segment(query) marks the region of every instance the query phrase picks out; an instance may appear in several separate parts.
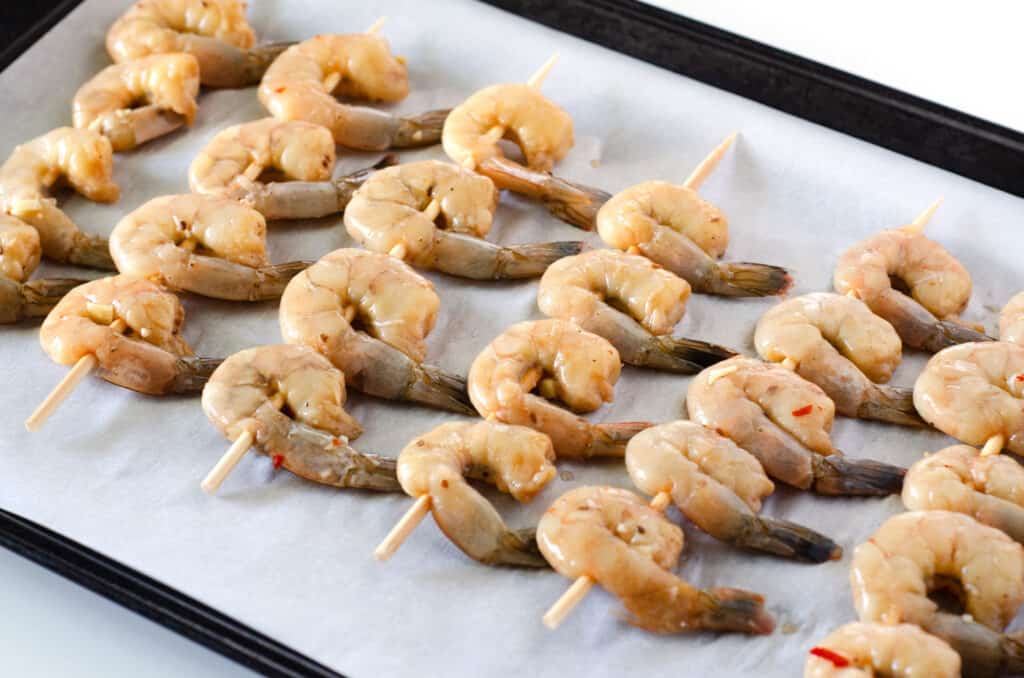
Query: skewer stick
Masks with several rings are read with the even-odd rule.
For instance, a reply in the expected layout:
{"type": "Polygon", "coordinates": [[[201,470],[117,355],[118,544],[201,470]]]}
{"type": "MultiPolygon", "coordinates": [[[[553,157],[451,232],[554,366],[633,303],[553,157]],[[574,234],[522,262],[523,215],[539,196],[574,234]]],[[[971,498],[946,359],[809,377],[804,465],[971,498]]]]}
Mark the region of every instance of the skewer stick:
{"type": "Polygon", "coordinates": [[[550,72],[559,59],[559,53],[554,53],[527,81],[527,85],[532,88],[539,89],[550,72]]]}
{"type": "Polygon", "coordinates": [[[729,148],[738,136],[738,132],[735,132],[730,135],[720,144],[707,155],[683,183],[684,187],[696,191],[713,172],[729,148]]]}
{"type": "Polygon", "coordinates": [[[944,200],[941,196],[909,224],[903,227],[903,230],[912,233],[918,234],[923,232],[925,227],[944,200]]]}
{"type": "Polygon", "coordinates": [[[375,21],[370,27],[366,29],[365,33],[371,35],[376,34],[383,26],[387,22],[388,18],[387,16],[382,16],[375,21]]]}
{"type": "Polygon", "coordinates": [[[1005,444],[1005,437],[1001,434],[997,434],[988,439],[981,450],[980,455],[983,457],[998,455],[1001,451],[1005,444]]]}
{"type": "Polygon", "coordinates": [[[789,357],[787,357],[781,362],[781,366],[791,371],[795,371],[798,365],[797,361],[789,357]]]}
{"type": "Polygon", "coordinates": [[[426,493],[417,498],[415,502],[396,524],[374,551],[375,558],[380,561],[384,561],[390,558],[404,542],[431,510],[431,496],[426,493]]]}
{"type": "MultiPolygon", "coordinates": [[[[255,433],[251,430],[245,430],[234,440],[229,448],[207,475],[201,483],[201,489],[208,494],[214,494],[228,476],[240,462],[244,455],[255,444],[255,433]]],[[[280,410],[285,401],[285,394],[278,391],[271,400],[276,409],[280,410]]]]}

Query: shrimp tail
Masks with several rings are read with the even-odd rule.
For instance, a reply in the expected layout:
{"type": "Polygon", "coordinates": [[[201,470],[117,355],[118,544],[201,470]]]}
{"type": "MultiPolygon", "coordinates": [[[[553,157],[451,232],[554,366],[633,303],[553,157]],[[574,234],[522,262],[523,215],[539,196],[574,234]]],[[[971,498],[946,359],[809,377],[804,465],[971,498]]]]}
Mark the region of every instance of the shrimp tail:
{"type": "Polygon", "coordinates": [[[997,341],[994,338],[957,322],[948,320],[943,320],[935,322],[934,331],[926,340],[922,348],[927,351],[936,352],[948,347],[964,343],[997,341]]]}
{"type": "Polygon", "coordinates": [[[500,536],[498,548],[486,559],[482,560],[483,564],[533,568],[551,568],[541,553],[537,544],[535,527],[517,530],[507,530],[500,536]]]}
{"type": "Polygon", "coordinates": [[[712,365],[735,356],[736,352],[728,348],[694,339],[663,336],[653,338],[653,350],[646,352],[641,359],[643,366],[685,374],[695,374],[712,365]]]}
{"type": "Polygon", "coordinates": [[[930,617],[922,626],[924,630],[946,641],[961,657],[965,678],[992,678],[1003,675],[1016,675],[1024,672],[1024,645],[1019,632],[1010,634],[1001,634],[979,623],[965,620],[962,616],[939,612],[930,617]]]}
{"type": "Polygon", "coordinates": [[[583,458],[606,457],[620,458],[624,457],[626,444],[636,435],[642,431],[654,425],[650,422],[618,422],[616,423],[602,423],[591,426],[592,434],[590,443],[580,456],[583,458]]]}
{"type": "Polygon", "coordinates": [[[881,421],[906,426],[922,428],[928,425],[917,412],[913,402],[913,389],[876,385],[868,399],[861,403],[856,412],[858,418],[881,421]]]}
{"type": "Polygon", "coordinates": [[[6,278],[0,278],[0,297],[3,301],[0,311],[0,324],[17,322],[23,319],[43,317],[71,290],[87,281],[82,280],[58,278],[48,279],[40,279],[20,284],[6,278]]]}
{"type": "Polygon", "coordinates": [[[745,262],[716,263],[713,274],[707,278],[708,289],[698,289],[703,286],[695,286],[695,291],[734,297],[762,297],[784,294],[794,282],[786,269],[773,265],[745,262]]]}
{"type": "Polygon", "coordinates": [[[757,634],[769,634],[774,628],[774,621],[764,608],[764,600],[761,595],[740,589],[718,588],[708,591],[695,589],[680,580],[675,586],[653,588],[645,592],[622,597],[628,613],[624,621],[649,631],[667,634],[703,630],[757,634]]]}
{"type": "Polygon", "coordinates": [[[200,393],[214,371],[224,360],[220,358],[191,357],[179,358],[176,362],[175,377],[167,389],[167,393],[184,394],[193,394],[200,393]]]}
{"type": "Polygon", "coordinates": [[[759,594],[741,589],[731,588],[715,588],[706,594],[713,598],[713,603],[703,616],[702,628],[718,631],[732,631],[753,634],[770,634],[774,629],[774,619],[764,608],[764,598],[759,594]]]}
{"type": "Polygon", "coordinates": [[[838,454],[828,456],[814,455],[814,491],[827,495],[858,496],[882,496],[900,493],[906,472],[904,468],[868,459],[850,459],[838,454]]]}
{"type": "Polygon", "coordinates": [[[580,241],[557,241],[557,242],[501,247],[498,255],[493,278],[498,279],[518,279],[538,277],[554,262],[562,258],[578,254],[582,250],[584,243],[580,241]]]}
{"type": "Polygon", "coordinates": [[[404,399],[440,409],[470,416],[479,416],[469,399],[466,378],[447,373],[435,366],[420,364],[413,368],[414,377],[403,395],[404,399]]]}
{"type": "Polygon", "coordinates": [[[738,545],[806,562],[821,563],[842,558],[843,549],[831,539],[806,527],[788,521],[762,516],[753,515],[747,523],[744,532],[733,542],[738,545]]]}
{"type": "Polygon", "coordinates": [[[312,481],[336,487],[364,489],[381,492],[402,492],[397,476],[397,463],[395,459],[357,451],[348,445],[348,438],[336,436],[304,424],[292,421],[287,436],[287,444],[281,447],[280,463],[288,470],[295,474],[312,481]]]}
{"type": "Polygon", "coordinates": [[[97,119],[90,127],[109,139],[115,152],[129,151],[158,137],[171,133],[189,123],[186,117],[176,112],[165,109],[155,105],[148,105],[134,109],[117,111],[116,113],[97,119]]]}
{"type": "Polygon", "coordinates": [[[224,88],[240,88],[258,84],[269,66],[283,51],[295,44],[294,42],[276,42],[258,46],[248,49],[240,49],[223,42],[197,36],[193,36],[191,45],[194,49],[186,50],[196,56],[199,62],[201,83],[207,87],[224,88]]]}
{"type": "Polygon", "coordinates": [[[97,236],[90,236],[78,231],[68,253],[67,262],[72,264],[104,271],[116,271],[117,269],[110,253],[110,248],[107,239],[97,236]]]}
{"type": "Polygon", "coordinates": [[[262,267],[257,270],[256,282],[249,291],[248,300],[253,301],[279,299],[283,293],[285,288],[290,280],[314,263],[310,261],[296,261],[262,267]]]}
{"type": "Polygon", "coordinates": [[[412,148],[433,145],[440,141],[445,121],[451,109],[441,109],[429,111],[412,117],[402,117],[391,141],[391,148],[412,148]]]}

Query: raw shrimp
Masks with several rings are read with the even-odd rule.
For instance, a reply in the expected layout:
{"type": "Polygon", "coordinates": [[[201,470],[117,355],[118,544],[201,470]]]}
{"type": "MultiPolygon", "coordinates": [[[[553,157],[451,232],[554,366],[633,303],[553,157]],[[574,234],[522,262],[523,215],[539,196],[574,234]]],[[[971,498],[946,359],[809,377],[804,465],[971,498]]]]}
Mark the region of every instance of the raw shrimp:
{"type": "Polygon", "coordinates": [[[538,294],[538,307],[547,315],[573,321],[586,330],[603,337],[613,344],[624,363],[688,374],[693,374],[710,365],[735,355],[735,351],[702,341],[668,336],[685,313],[690,287],[686,281],[644,258],[606,249],[600,249],[565,258],[549,267],[541,279],[538,294]]]}
{"type": "Polygon", "coordinates": [[[764,609],[762,595],[734,588],[697,589],[672,573],[683,547],[683,532],[631,491],[610,487],[586,486],[571,490],[557,499],[541,518],[537,531],[538,546],[554,570],[569,578],[589,577],[619,598],[629,613],[627,620],[636,626],[660,633],[678,633],[701,630],[758,634],[767,634],[773,630],[774,620],[764,609]]]}
{"type": "Polygon", "coordinates": [[[291,278],[311,263],[302,261],[270,265],[266,255],[266,222],[261,214],[230,199],[191,194],[156,197],[120,220],[111,235],[110,247],[114,260],[121,272],[150,278],[168,287],[218,299],[252,301],[278,298],[291,278]]]}
{"type": "Polygon", "coordinates": [[[1014,296],[1003,309],[999,321],[999,337],[1001,341],[1009,342],[1024,345],[1024,291],[1014,296]]]}
{"type": "Polygon", "coordinates": [[[0,168],[0,211],[15,217],[35,228],[39,233],[43,256],[58,262],[108,270],[114,270],[106,239],[84,234],[57,205],[46,191],[60,180],[64,180],[79,193],[91,200],[104,203],[117,201],[119,189],[112,179],[112,148],[109,140],[95,132],[63,126],[17,147],[0,168]]]}
{"type": "Polygon", "coordinates": [[[964,445],[955,445],[926,456],[907,471],[902,494],[903,503],[910,510],[924,510],[935,509],[952,511],[969,515],[981,523],[1000,529],[1017,541],[1024,543],[1024,468],[1016,461],[1004,455],[982,456],[977,448],[964,445]]]}
{"type": "Polygon", "coordinates": [[[914,230],[892,229],[883,231],[857,244],[841,256],[834,271],[833,286],[842,294],[853,293],[865,302],[873,312],[890,322],[906,346],[933,352],[960,343],[992,339],[961,324],[957,316],[967,307],[972,287],[970,275],[958,261],[940,245],[914,230]]]}
{"type": "Polygon", "coordinates": [[[961,658],[946,642],[925,632],[913,624],[888,625],[873,623],[853,622],[840,627],[811,650],[805,664],[804,678],[871,678],[875,676],[889,676],[893,678],[961,678],[961,658]]]}
{"type": "Polygon", "coordinates": [[[107,67],[78,89],[72,103],[72,115],[75,128],[87,128],[102,134],[110,140],[114,151],[129,150],[193,122],[197,109],[197,98],[199,90],[199,64],[192,55],[179,53],[153,55],[136,60],[107,67]],[[136,106],[140,102],[145,102],[144,106],[136,106]]]}
{"type": "Polygon", "coordinates": [[[202,85],[212,87],[243,87],[257,84],[271,62],[290,44],[278,43],[254,47],[255,35],[245,16],[246,3],[242,0],[139,0],[113,24],[106,36],[106,48],[113,61],[120,64],[156,54],[185,52],[197,58],[202,85]]]}
{"type": "Polygon", "coordinates": [[[604,402],[611,402],[621,367],[618,352],[604,339],[564,320],[550,319],[516,323],[493,340],[474,360],[468,378],[470,399],[481,416],[511,424],[529,426],[550,436],[557,456],[561,458],[622,457],[629,439],[652,424],[645,422],[606,423],[593,424],[574,414],[594,411],[604,402]],[[554,398],[566,405],[569,410],[547,401],[554,398]],[[540,396],[532,393],[533,387],[539,387],[540,396]]]}
{"type": "Polygon", "coordinates": [[[24,319],[42,317],[48,314],[61,298],[71,290],[86,281],[71,279],[41,279],[30,282],[25,282],[39,264],[41,253],[40,239],[36,229],[11,216],[0,214],[0,324],[14,323],[24,319]]]}
{"type": "Polygon", "coordinates": [[[1013,618],[1024,597],[1024,549],[1001,531],[977,522],[967,515],[944,511],[915,511],[901,514],[888,519],[869,540],[856,548],[851,565],[850,577],[854,605],[862,621],[890,624],[911,623],[946,641],[959,653],[967,676],[994,676],[1024,671],[1024,642],[1001,632],[1013,618]],[[927,595],[937,588],[950,590],[961,599],[966,615],[943,612],[927,595]]]}
{"type": "Polygon", "coordinates": [[[231,356],[213,373],[202,394],[203,410],[211,422],[231,441],[248,431],[254,436],[256,446],[273,459],[275,467],[282,466],[296,475],[322,484],[387,492],[399,492],[395,460],[358,451],[349,446],[349,439],[357,437],[362,431],[360,426],[343,408],[345,400],[345,376],[320,354],[304,346],[272,345],[243,350],[231,356]]]}
{"type": "Polygon", "coordinates": [[[756,458],[728,439],[696,423],[680,420],[652,427],[636,435],[627,445],[625,461],[631,478],[640,490],[650,495],[668,493],[684,515],[702,530],[727,543],[806,561],[818,563],[840,558],[843,550],[830,539],[807,528],[790,522],[757,515],[763,499],[775,490],[756,458]]]}
{"type": "Polygon", "coordinates": [[[490,179],[448,163],[428,160],[396,166],[377,172],[358,189],[345,212],[344,220],[348,233],[358,242],[372,251],[397,255],[415,267],[439,270],[449,274],[474,279],[509,279],[537,277],[556,259],[580,252],[582,242],[564,242],[502,247],[481,240],[490,230],[498,199],[498,191],[490,179]]]}
{"type": "Polygon", "coordinates": [[[756,350],[764,359],[773,362],[793,361],[798,374],[821,387],[834,402],[838,414],[911,426],[922,426],[923,422],[914,410],[912,389],[886,386],[874,382],[888,382],[901,359],[902,345],[898,335],[889,323],[876,315],[862,302],[850,297],[829,293],[812,293],[784,301],[768,310],[758,323],[755,333],[756,350]]]}
{"type": "Polygon", "coordinates": [[[597,212],[610,195],[604,191],[570,182],[554,176],[550,172],[555,163],[562,159],[574,144],[572,120],[566,112],[541,94],[537,88],[526,84],[498,84],[478,91],[453,110],[445,121],[442,142],[446,154],[459,165],[477,171],[493,180],[496,185],[542,203],[558,218],[585,230],[593,230],[597,212]],[[525,158],[526,166],[505,157],[499,142],[504,138],[517,145],[525,158]]]}
{"type": "Polygon", "coordinates": [[[769,476],[790,485],[828,495],[885,495],[900,492],[905,469],[871,460],[847,458],[832,446],[830,435],[834,413],[834,404],[820,388],[784,367],[744,357],[736,357],[701,372],[690,384],[686,404],[691,419],[731,439],[758,459],[769,476]]]}
{"type": "Polygon", "coordinates": [[[322,125],[330,130],[338,144],[352,148],[367,150],[416,147],[438,143],[448,110],[437,110],[410,117],[401,117],[371,108],[344,104],[336,96],[372,101],[397,102],[405,98],[410,90],[405,64],[390,53],[387,41],[377,34],[362,33],[345,35],[333,34],[319,35],[291,47],[278,57],[264,75],[258,91],[259,100],[275,118],[283,120],[302,120],[322,125]]]}
{"type": "Polygon", "coordinates": [[[770,296],[784,293],[793,282],[786,270],[777,266],[743,262],[721,263],[717,261],[724,253],[729,241],[728,222],[718,208],[702,199],[693,189],[660,181],[648,181],[623,190],[606,202],[597,215],[597,231],[608,245],[621,250],[641,254],[688,281],[695,292],[728,296],[770,296]]]}
{"type": "Polygon", "coordinates": [[[914,403],[923,418],[942,432],[971,445],[981,446],[993,437],[1002,436],[1003,447],[1017,454],[1024,454],[1024,346],[1004,342],[963,343],[943,350],[930,359],[916,381],[914,389],[914,403]]]}
{"type": "Polygon", "coordinates": [[[323,354],[344,373],[352,386],[371,395],[394,400],[403,400],[469,415],[475,414],[468,400],[465,380],[423,363],[426,353],[425,338],[434,325],[440,301],[431,284],[405,264],[392,257],[355,249],[339,249],[328,254],[291,280],[282,297],[279,316],[282,334],[286,342],[310,346],[323,354]]]}
{"type": "Polygon", "coordinates": [[[465,554],[485,564],[533,567],[548,567],[537,547],[534,529],[510,530],[490,502],[467,482],[467,478],[488,482],[522,502],[531,501],[556,474],[552,444],[547,436],[528,428],[489,422],[459,422],[443,424],[410,442],[398,457],[398,477],[406,493],[413,497],[429,494],[431,511],[438,526],[465,554]]]}
{"type": "Polygon", "coordinates": [[[170,393],[198,393],[221,360],[194,357],[191,349],[179,333],[184,320],[184,311],[177,297],[146,279],[117,274],[86,283],[68,292],[48,315],[40,328],[40,341],[44,351],[57,363],[70,366],[86,355],[94,355],[99,363],[93,372],[107,381],[132,390],[155,395],[170,393]],[[126,326],[121,332],[111,326],[119,318],[126,326]]]}

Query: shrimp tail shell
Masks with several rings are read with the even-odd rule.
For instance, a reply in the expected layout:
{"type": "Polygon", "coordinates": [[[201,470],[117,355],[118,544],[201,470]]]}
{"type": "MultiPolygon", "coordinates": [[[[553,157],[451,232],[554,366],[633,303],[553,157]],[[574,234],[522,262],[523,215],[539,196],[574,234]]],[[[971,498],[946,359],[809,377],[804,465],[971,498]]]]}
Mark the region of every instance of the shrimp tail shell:
{"type": "Polygon", "coordinates": [[[537,544],[535,527],[516,530],[509,530],[503,533],[499,541],[499,548],[483,563],[497,565],[534,568],[550,568],[549,564],[541,553],[537,544]]]}
{"type": "Polygon", "coordinates": [[[695,591],[695,600],[677,590],[671,588],[652,591],[644,595],[632,596],[624,600],[628,611],[626,621],[641,628],[658,633],[678,633],[699,630],[756,634],[770,634],[774,628],[774,621],[764,608],[764,598],[760,595],[746,590],[730,588],[719,588],[708,591],[695,591]]]}
{"type": "Polygon", "coordinates": [[[504,280],[534,278],[540,276],[556,260],[577,254],[582,250],[584,243],[577,241],[567,241],[502,247],[467,235],[440,231],[436,233],[434,247],[431,253],[433,267],[448,274],[479,280],[504,280]]]}
{"type": "Polygon", "coordinates": [[[973,342],[988,342],[997,340],[992,337],[956,322],[947,320],[937,321],[935,328],[935,333],[929,338],[924,346],[925,350],[935,352],[954,345],[973,342]]]}
{"type": "Polygon", "coordinates": [[[45,317],[68,292],[87,281],[82,280],[58,278],[48,279],[39,279],[21,284],[7,278],[0,277],[0,324],[14,323],[27,318],[45,317]]]}
{"type": "Polygon", "coordinates": [[[224,360],[220,358],[189,357],[178,358],[176,365],[176,373],[166,392],[180,394],[191,394],[200,393],[212,374],[224,360]]]}
{"type": "Polygon", "coordinates": [[[464,377],[447,373],[437,367],[419,363],[413,367],[414,378],[407,388],[404,394],[405,399],[440,409],[470,416],[477,416],[477,412],[470,401],[467,389],[467,383],[464,377]]]}
{"type": "Polygon", "coordinates": [[[395,148],[412,148],[433,145],[440,141],[445,121],[451,109],[440,109],[430,111],[414,116],[400,118],[398,127],[394,134],[390,147],[395,148]]]}
{"type": "Polygon", "coordinates": [[[282,449],[282,465],[292,473],[312,481],[336,487],[362,489],[383,492],[403,492],[397,477],[397,464],[395,459],[360,452],[347,445],[347,439],[334,436],[310,426],[299,423],[293,423],[287,435],[288,445],[282,449]]]}
{"type": "Polygon", "coordinates": [[[931,616],[922,626],[924,630],[948,642],[961,657],[964,678],[992,678],[1003,675],[1016,675],[1024,672],[1024,643],[1019,632],[1012,634],[1001,634],[977,622],[967,621],[962,616],[939,612],[931,616]]]}
{"type": "Polygon", "coordinates": [[[814,455],[814,491],[827,495],[856,496],[884,496],[901,492],[906,469],[904,468],[868,459],[851,459],[839,454],[827,456],[814,455]]]}
{"type": "Polygon", "coordinates": [[[881,421],[911,427],[928,427],[926,423],[917,412],[913,402],[913,389],[877,385],[872,391],[868,399],[861,403],[856,412],[858,418],[881,421]]]}
{"type": "Polygon", "coordinates": [[[117,270],[111,255],[108,240],[98,236],[90,236],[80,232],[75,234],[75,238],[67,258],[67,262],[72,264],[104,271],[113,271],[117,270]]]}
{"type": "Polygon", "coordinates": [[[505,247],[501,248],[502,254],[499,258],[499,267],[495,274],[495,279],[515,279],[530,278],[540,276],[554,262],[564,257],[576,255],[582,251],[584,243],[580,241],[557,241],[554,242],[505,247]]]}
{"type": "Polygon", "coordinates": [[[694,339],[662,336],[654,338],[653,350],[647,352],[642,358],[644,366],[685,374],[695,374],[712,365],[735,356],[737,352],[722,346],[694,339]]]}
{"type": "Polygon", "coordinates": [[[310,261],[295,261],[257,268],[258,277],[256,282],[249,291],[248,300],[253,301],[279,299],[283,293],[289,281],[314,263],[310,261]]]}
{"type": "Polygon", "coordinates": [[[707,282],[709,289],[705,290],[695,286],[695,291],[706,292],[725,296],[744,297],[762,297],[784,294],[793,284],[792,278],[786,269],[773,265],[745,262],[716,263],[714,274],[708,277],[707,282]]]}
{"type": "Polygon", "coordinates": [[[626,444],[636,435],[642,431],[654,425],[650,422],[618,422],[592,425],[593,435],[589,445],[580,456],[582,458],[605,457],[624,458],[626,444]]]}
{"type": "Polygon", "coordinates": [[[745,533],[734,541],[739,545],[785,557],[812,563],[821,563],[842,558],[843,548],[826,536],[798,524],[764,516],[752,516],[745,533]]]}
{"type": "Polygon", "coordinates": [[[275,42],[247,49],[241,49],[218,41],[216,49],[202,49],[192,53],[199,59],[201,83],[207,87],[224,88],[240,88],[258,84],[269,66],[279,55],[294,44],[294,42],[275,42]]]}

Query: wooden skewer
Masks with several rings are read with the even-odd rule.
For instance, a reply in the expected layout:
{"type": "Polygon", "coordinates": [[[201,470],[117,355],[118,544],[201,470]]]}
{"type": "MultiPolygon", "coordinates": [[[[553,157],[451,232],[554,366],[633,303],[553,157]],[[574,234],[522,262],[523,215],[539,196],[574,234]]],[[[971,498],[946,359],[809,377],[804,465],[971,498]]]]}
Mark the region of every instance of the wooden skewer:
{"type": "Polygon", "coordinates": [[[941,196],[909,224],[903,227],[905,231],[918,234],[923,232],[925,227],[944,200],[941,196]]]}
{"type": "Polygon", "coordinates": [[[372,35],[377,33],[383,26],[387,22],[388,18],[387,16],[382,16],[375,21],[370,27],[366,29],[365,33],[372,35]]]}
{"type": "Polygon", "coordinates": [[[1001,451],[1005,444],[1005,436],[998,434],[988,439],[984,445],[980,453],[982,457],[998,455],[1001,451]]]}
{"type": "Polygon", "coordinates": [[[792,371],[795,371],[798,365],[797,361],[787,356],[781,363],[782,367],[792,371]]]}
{"type": "Polygon", "coordinates": [[[730,135],[718,146],[709,153],[693,171],[687,179],[683,182],[683,186],[696,191],[713,172],[729,148],[738,136],[738,132],[735,132],[730,135]]]}
{"type": "MultiPolygon", "coordinates": [[[[437,198],[432,198],[426,207],[421,213],[424,218],[432,222],[436,220],[441,208],[437,198]]],[[[388,254],[400,260],[404,260],[408,253],[408,249],[405,243],[398,243],[389,250],[388,254]]]]}
{"type": "Polygon", "coordinates": [[[375,558],[380,561],[384,561],[390,558],[422,521],[431,510],[431,497],[428,493],[419,497],[387,535],[374,552],[375,558]]]}
{"type": "MultiPolygon", "coordinates": [[[[235,440],[213,468],[201,482],[201,489],[208,494],[214,494],[227,477],[231,473],[255,442],[255,433],[251,430],[244,430],[235,440]]],[[[283,407],[285,400],[284,392],[278,392],[273,397],[271,401],[275,408],[279,410],[283,407]]]]}

